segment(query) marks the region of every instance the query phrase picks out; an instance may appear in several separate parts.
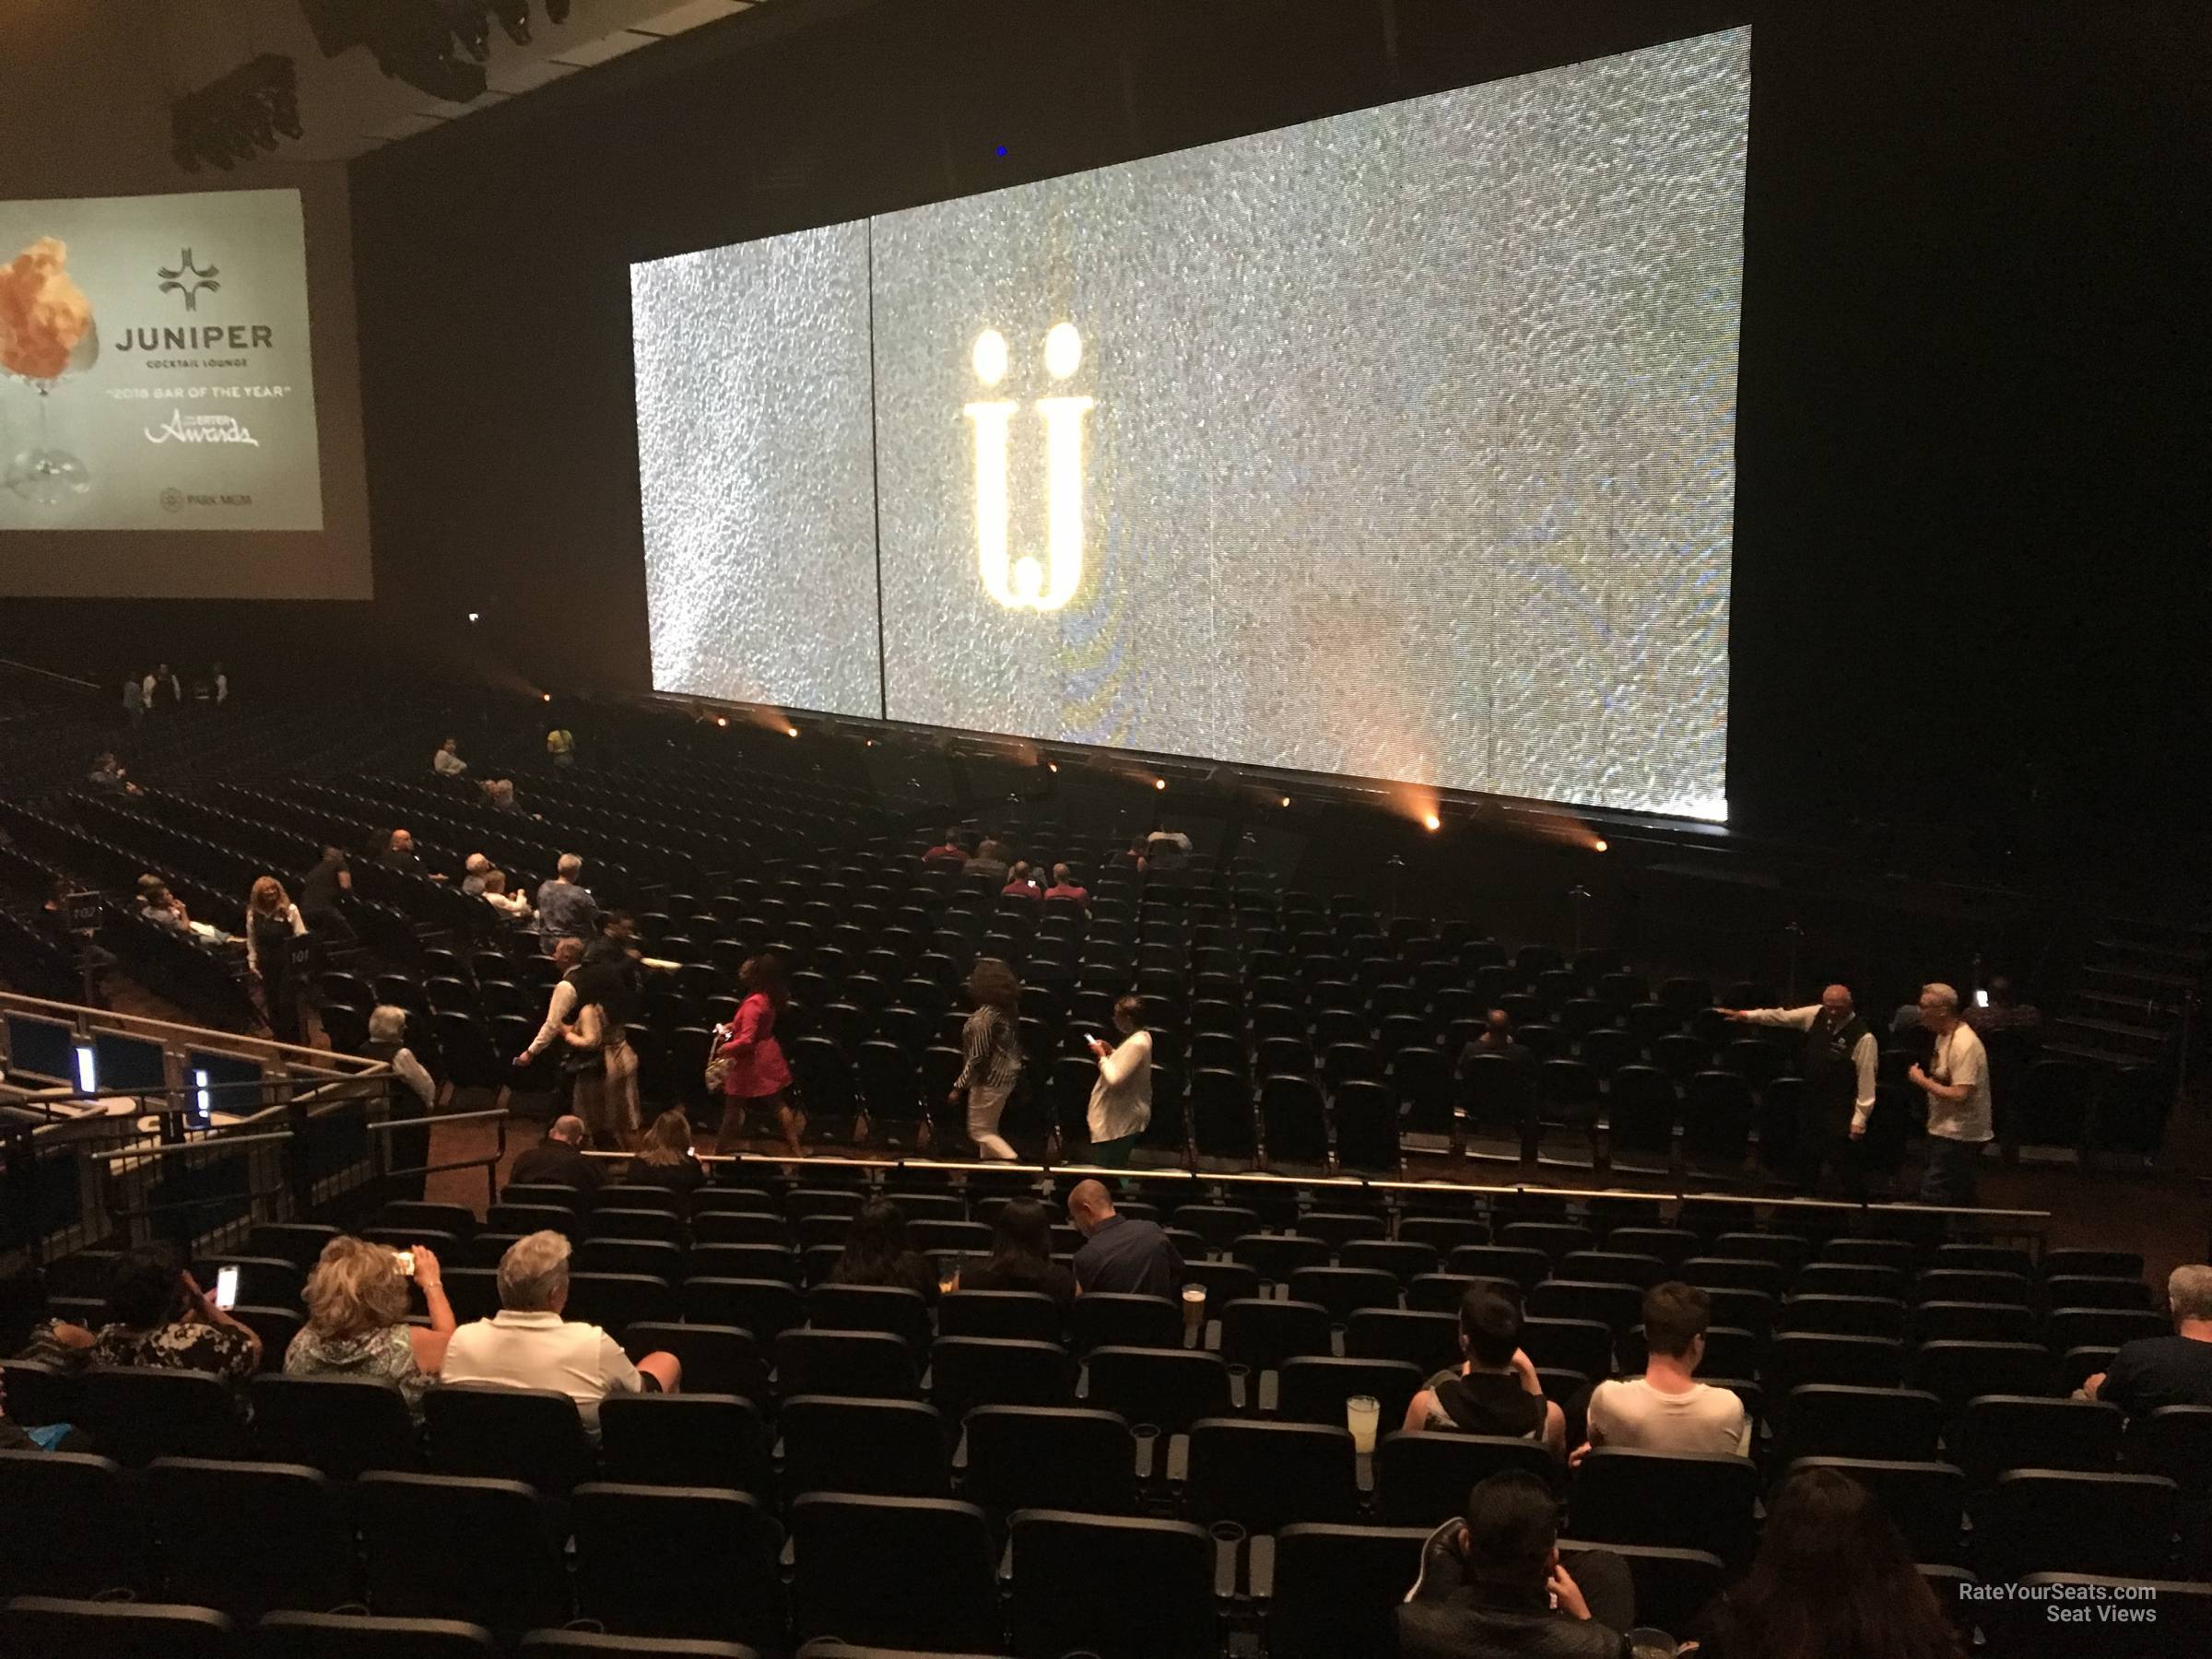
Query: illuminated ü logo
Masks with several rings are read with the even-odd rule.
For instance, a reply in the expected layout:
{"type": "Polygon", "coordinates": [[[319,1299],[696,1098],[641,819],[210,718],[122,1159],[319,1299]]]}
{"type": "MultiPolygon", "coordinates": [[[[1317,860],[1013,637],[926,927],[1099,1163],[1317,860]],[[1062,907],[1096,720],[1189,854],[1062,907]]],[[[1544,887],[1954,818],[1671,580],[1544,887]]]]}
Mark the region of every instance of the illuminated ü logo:
{"type": "MultiPolygon", "coordinates": [[[[1012,419],[1020,406],[1017,401],[980,401],[965,405],[964,414],[974,424],[975,494],[979,568],[991,597],[1007,608],[1053,611],[1065,606],[1081,582],[1083,543],[1083,418],[1095,401],[1087,395],[1041,397],[1035,406],[1044,423],[1048,482],[1047,546],[1043,563],[1031,554],[1012,559],[1009,545],[1008,447],[1012,419]]],[[[1044,342],[1044,366],[1053,382],[1065,382],[1082,364],[1082,340],[1073,324],[1062,323],[1050,329],[1044,342]]],[[[1008,347],[999,332],[987,328],[976,339],[971,359],[977,377],[988,388],[1000,384],[1008,371],[1008,347]]]]}

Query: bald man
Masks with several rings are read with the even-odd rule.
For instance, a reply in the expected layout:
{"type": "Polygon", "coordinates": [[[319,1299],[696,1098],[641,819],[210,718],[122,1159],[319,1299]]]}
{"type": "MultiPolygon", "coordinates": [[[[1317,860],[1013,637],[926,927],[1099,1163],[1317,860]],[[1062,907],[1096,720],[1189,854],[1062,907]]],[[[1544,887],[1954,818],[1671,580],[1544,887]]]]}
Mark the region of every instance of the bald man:
{"type": "Polygon", "coordinates": [[[1074,1269],[1078,1293],[1106,1292],[1152,1295],[1172,1300],[1177,1296],[1182,1271],[1182,1259],[1163,1230],[1151,1221],[1120,1217],[1106,1188],[1096,1180],[1083,1180],[1070,1193],[1067,1206],[1071,1222],[1084,1234],[1086,1241],[1074,1257],[1074,1269]]]}
{"type": "Polygon", "coordinates": [[[521,1153],[508,1174],[509,1185],[547,1183],[572,1186],[587,1195],[601,1186],[606,1175],[600,1165],[584,1156],[582,1149],[587,1135],[586,1126],[579,1116],[563,1114],[551,1124],[542,1143],[521,1153]]]}
{"type": "Polygon", "coordinates": [[[1833,1167],[1848,1198],[1863,1202],[1866,1195],[1865,1170],[1856,1144],[1864,1137],[1874,1106],[1878,1042],[1870,1027],[1857,1015],[1852,991],[1840,983],[1826,987],[1818,1005],[1791,1008],[1717,1010],[1733,1022],[1795,1029],[1806,1033],[1800,1068],[1804,1079],[1792,1175],[1798,1191],[1809,1195],[1818,1190],[1824,1165],[1833,1167]]]}

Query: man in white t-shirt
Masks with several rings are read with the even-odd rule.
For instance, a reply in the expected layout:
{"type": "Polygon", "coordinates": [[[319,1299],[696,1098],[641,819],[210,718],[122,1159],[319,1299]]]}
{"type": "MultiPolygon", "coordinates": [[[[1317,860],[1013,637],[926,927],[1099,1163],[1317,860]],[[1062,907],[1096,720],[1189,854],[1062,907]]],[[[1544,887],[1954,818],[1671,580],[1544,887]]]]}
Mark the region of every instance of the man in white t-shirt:
{"type": "Polygon", "coordinates": [[[506,1250],[496,1275],[502,1312],[456,1329],[447,1347],[440,1379],[445,1383],[477,1382],[567,1393],[575,1402],[586,1432],[594,1442],[599,1439],[599,1403],[611,1393],[677,1392],[682,1370],[676,1357],[665,1352],[650,1353],[633,1365],[615,1338],[594,1325],[562,1320],[568,1297],[570,1244],[561,1234],[548,1230],[525,1235],[506,1250]]]}
{"type": "Polygon", "coordinates": [[[1587,1409],[1587,1441],[1570,1460],[1575,1465],[1592,1446],[1609,1446],[1676,1453],[1749,1454],[1752,1429],[1739,1396],[1730,1390],[1695,1382],[1694,1374],[1703,1358],[1711,1314],[1710,1299],[1702,1289],[1672,1280],[1647,1290],[1641,1306],[1648,1360],[1641,1379],[1603,1382],[1593,1391],[1587,1409]]]}
{"type": "Polygon", "coordinates": [[[1971,1206],[1976,1202],[1976,1169],[1983,1146],[1994,1138],[1987,1055],[1979,1035],[1960,1018],[1959,994],[1948,984],[1934,982],[1923,986],[1918,1003],[1923,1026],[1932,1034],[1933,1049],[1928,1066],[1912,1065],[1906,1077],[1926,1094],[1928,1110],[1926,1165],[1919,1195],[1923,1204],[1971,1206]]]}

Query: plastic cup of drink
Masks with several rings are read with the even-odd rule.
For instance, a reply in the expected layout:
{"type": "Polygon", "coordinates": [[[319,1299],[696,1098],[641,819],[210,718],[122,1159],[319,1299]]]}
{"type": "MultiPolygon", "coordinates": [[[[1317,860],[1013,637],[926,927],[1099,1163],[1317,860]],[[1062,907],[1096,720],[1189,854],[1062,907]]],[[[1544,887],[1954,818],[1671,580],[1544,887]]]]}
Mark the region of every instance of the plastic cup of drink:
{"type": "Polygon", "coordinates": [[[1379,1424],[1379,1401],[1373,1396],[1361,1394],[1347,1397],[1346,1404],[1347,1428],[1353,1436],[1356,1453],[1362,1454],[1373,1453],[1379,1424]]]}
{"type": "Polygon", "coordinates": [[[1206,1317],[1206,1291],[1203,1285],[1193,1284],[1182,1287],[1182,1297],[1186,1333],[1203,1332],[1206,1317]]]}

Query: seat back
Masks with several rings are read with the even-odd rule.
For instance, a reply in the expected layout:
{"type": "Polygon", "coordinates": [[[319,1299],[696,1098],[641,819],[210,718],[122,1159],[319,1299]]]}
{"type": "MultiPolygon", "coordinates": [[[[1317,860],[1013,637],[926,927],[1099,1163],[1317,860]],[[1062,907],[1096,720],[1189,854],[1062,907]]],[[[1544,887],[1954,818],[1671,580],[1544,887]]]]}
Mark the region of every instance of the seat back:
{"type": "Polygon", "coordinates": [[[1395,1309],[1399,1304],[1400,1284],[1394,1274],[1376,1268],[1339,1267],[1301,1267],[1292,1272],[1288,1291],[1293,1300],[1316,1303],[1325,1308],[1334,1324],[1345,1324],[1356,1311],[1363,1308],[1395,1309]]]}
{"type": "Polygon", "coordinates": [[[429,1465],[441,1475],[520,1482],[550,1498],[564,1495],[591,1469],[591,1452],[575,1400],[562,1392],[465,1382],[441,1384],[424,1397],[429,1465]]]}
{"type": "Polygon", "coordinates": [[[1230,1362],[1256,1371],[1278,1370],[1287,1359],[1299,1355],[1328,1355],[1332,1350],[1329,1311],[1316,1302],[1245,1297],[1226,1303],[1219,1308],[1221,1356],[1230,1362]]]}
{"type": "Polygon", "coordinates": [[[783,1485],[789,1493],[836,1492],[925,1498],[950,1496],[949,1471],[943,1419],[934,1406],[912,1401],[844,1398],[831,1395],[786,1396],[777,1418],[784,1447],[783,1485]]]}
{"type": "Polygon", "coordinates": [[[2165,1577],[2172,1568],[2175,1535],[2183,1513],[2177,1484],[2161,1477],[2023,1469],[2004,1473],[1976,1501],[1975,1564],[1984,1579],[2020,1578],[2038,1571],[2099,1573],[2144,1578],[2165,1577]]]}
{"type": "Polygon", "coordinates": [[[223,1614],[207,1607],[170,1604],[82,1601],[27,1594],[0,1606],[0,1652],[24,1655],[73,1654],[87,1659],[233,1659],[237,1652],[232,1621],[223,1614]]]}
{"type": "Polygon", "coordinates": [[[253,1409],[253,1439],[259,1456],[281,1463],[305,1464],[337,1480],[351,1481],[368,1468],[411,1470],[419,1464],[419,1433],[398,1387],[382,1380],[337,1376],[302,1378],[272,1372],[255,1377],[249,1391],[253,1409]]]}
{"type": "Polygon", "coordinates": [[[941,1300],[937,1312],[937,1329],[940,1336],[995,1338],[1061,1343],[1065,1335],[1059,1306],[1053,1298],[1036,1291],[958,1290],[941,1300]]]}
{"type": "Polygon", "coordinates": [[[1345,1351],[1348,1357],[1402,1360],[1415,1365],[1427,1374],[1456,1364],[1460,1358],[1458,1324],[1455,1314],[1435,1312],[1371,1308],[1355,1312],[1346,1324],[1345,1351]]]}
{"type": "Polygon", "coordinates": [[[976,1407],[966,1416],[968,1462],[965,1492],[996,1517],[1053,1502],[1091,1513],[1119,1514],[1135,1512],[1137,1496],[1135,1470],[1135,1441],[1127,1421],[1117,1413],[1093,1409],[990,1406],[976,1407]]]}
{"type": "Polygon", "coordinates": [[[681,1362],[683,1388],[687,1394],[730,1394],[762,1404],[771,1397],[766,1367],[759,1342],[750,1331],[732,1325],[646,1321],[635,1323],[621,1334],[622,1346],[633,1361],[655,1350],[671,1353],[681,1362]]]}
{"type": "Polygon", "coordinates": [[[1092,1350],[1087,1363],[1088,1406],[1117,1411],[1132,1423],[1149,1423],[1166,1434],[1185,1432],[1200,1418],[1228,1415],[1231,1406],[1228,1364],[1218,1355],[1199,1351],[1110,1346],[1092,1350]]]}
{"type": "Polygon", "coordinates": [[[1077,1298],[1070,1312],[1069,1327],[1072,1349],[1080,1354],[1100,1347],[1180,1348],[1182,1342],[1182,1314],[1177,1304],[1164,1298],[1139,1294],[1092,1292],[1077,1298]]]}
{"type": "Polygon", "coordinates": [[[1552,1485],[1558,1480],[1558,1463],[1542,1442],[1526,1439],[1439,1431],[1412,1433],[1386,1432],[1377,1448],[1376,1481],[1380,1517],[1388,1526],[1435,1526],[1464,1511],[1468,1491],[1488,1477],[1512,1469],[1535,1474],[1552,1485]]]}
{"type": "Polygon", "coordinates": [[[501,1648],[490,1631],[470,1621],[275,1611],[264,1618],[254,1633],[253,1659],[498,1659],[501,1648]]]}
{"type": "Polygon", "coordinates": [[[600,1474],[608,1481],[633,1485],[727,1488],[767,1499],[774,1490],[769,1433],[754,1403],[736,1395],[686,1392],[674,1394],[648,1394],[610,1395],[601,1406],[600,1474]]]}
{"type": "Polygon", "coordinates": [[[1781,1446],[1788,1457],[1873,1458],[1900,1457],[1919,1461],[1933,1460],[1945,1418],[1942,1401],[1926,1391],[1813,1382],[1794,1387],[1782,1403],[1781,1446]]]}
{"type": "Polygon", "coordinates": [[[1376,1527],[1294,1523],[1275,1535],[1274,1595],[1270,1603],[1267,1643],[1270,1659],[1338,1659],[1347,1654],[1388,1653],[1394,1650],[1395,1609],[1418,1577],[1430,1528],[1395,1525],[1376,1527]]]}
{"type": "Polygon", "coordinates": [[[1253,1533],[1271,1533],[1291,1522],[1349,1522],[1358,1505],[1352,1436],[1344,1427],[1222,1418],[1200,1419],[1191,1427],[1185,1507],[1201,1523],[1232,1522],[1253,1533]]]}
{"type": "Polygon", "coordinates": [[[1987,1488],[2006,1470],[2026,1467],[2108,1473],[2115,1468],[2126,1423],[2121,1409],[2108,1403],[2030,1395],[1990,1394],[1970,1398],[1946,1441],[1950,1461],[1963,1468],[1969,1490],[1987,1488]]]}
{"type": "Polygon", "coordinates": [[[903,1338],[881,1332],[792,1329],[780,1334],[775,1342],[777,1385],[782,1395],[830,1394],[870,1398],[914,1400],[919,1398],[918,1355],[903,1338]]]}
{"type": "Polygon", "coordinates": [[[578,1487],[571,1497],[577,1614],[625,1637],[699,1640],[735,1636],[762,1652],[781,1646],[784,1623],[783,1593],[776,1561],[782,1537],[772,1517],[754,1497],[730,1490],[593,1482],[578,1487]]]}
{"type": "Polygon", "coordinates": [[[415,1618],[458,1618],[482,1624],[508,1642],[520,1631],[565,1622],[568,1601],[559,1557],[534,1489],[517,1481],[371,1471],[355,1487],[355,1512],[363,1545],[364,1583],[371,1604],[379,1613],[415,1618]]]}
{"type": "Polygon", "coordinates": [[[229,1382],[209,1372],[153,1368],[94,1366],[84,1377],[84,1424],[107,1455],[127,1467],[136,1467],[163,1455],[210,1455],[236,1459],[248,1455],[247,1439],[229,1382]]]}
{"type": "Polygon", "coordinates": [[[1355,1395],[1371,1395],[1378,1401],[1380,1424],[1386,1428],[1403,1422],[1414,1395],[1422,1388],[1426,1377],[1417,1366],[1399,1360],[1303,1356],[1285,1361],[1278,1374],[1277,1415],[1290,1421],[1345,1425],[1347,1400],[1355,1395]]]}
{"type": "Polygon", "coordinates": [[[147,1472],[158,1557],[167,1582],[245,1624],[276,1608],[324,1612],[354,1599],[353,1535],[338,1494],[328,1477],[304,1465],[160,1458],[147,1472]]]}
{"type": "Polygon", "coordinates": [[[0,1451],[0,1597],[44,1593],[89,1597],[112,1590],[137,1588],[145,1554],[134,1507],[126,1504],[120,1465],[102,1455],[29,1451],[0,1451]]]}
{"type": "Polygon", "coordinates": [[[948,1421],[957,1421],[976,1406],[985,1405],[1059,1406],[1072,1404],[1075,1367],[1066,1350],[1053,1343],[998,1338],[941,1336],[931,1349],[931,1397],[948,1421]]]}
{"type": "Polygon", "coordinates": [[[1214,1594],[1214,1547],[1204,1530],[1187,1523],[1033,1509],[1016,1513],[1010,1524],[1015,1647],[1023,1653],[1093,1653],[1104,1659],[1211,1659],[1224,1650],[1214,1594]]]}
{"type": "Polygon", "coordinates": [[[1614,1447],[1597,1447],[1584,1456],[1570,1487],[1570,1529],[1575,1537],[1591,1541],[1701,1548],[1732,1563],[1743,1559],[1749,1547],[1758,1482],[1757,1469],[1748,1458],[1719,1454],[1673,1454],[1614,1447]]]}
{"type": "Polygon", "coordinates": [[[793,1585],[794,1622],[800,1640],[829,1633],[860,1643],[914,1647],[949,1653],[986,1653],[999,1647],[1001,1633],[990,1546],[983,1512],[974,1505],[940,1500],[818,1493],[798,1498],[791,1507],[791,1527],[796,1567],[793,1585]]]}
{"type": "Polygon", "coordinates": [[[930,1315],[926,1302],[917,1290],[898,1287],[822,1284],[806,1292],[808,1321],[815,1329],[884,1332],[902,1338],[918,1359],[927,1351],[931,1337],[930,1315]]]}

